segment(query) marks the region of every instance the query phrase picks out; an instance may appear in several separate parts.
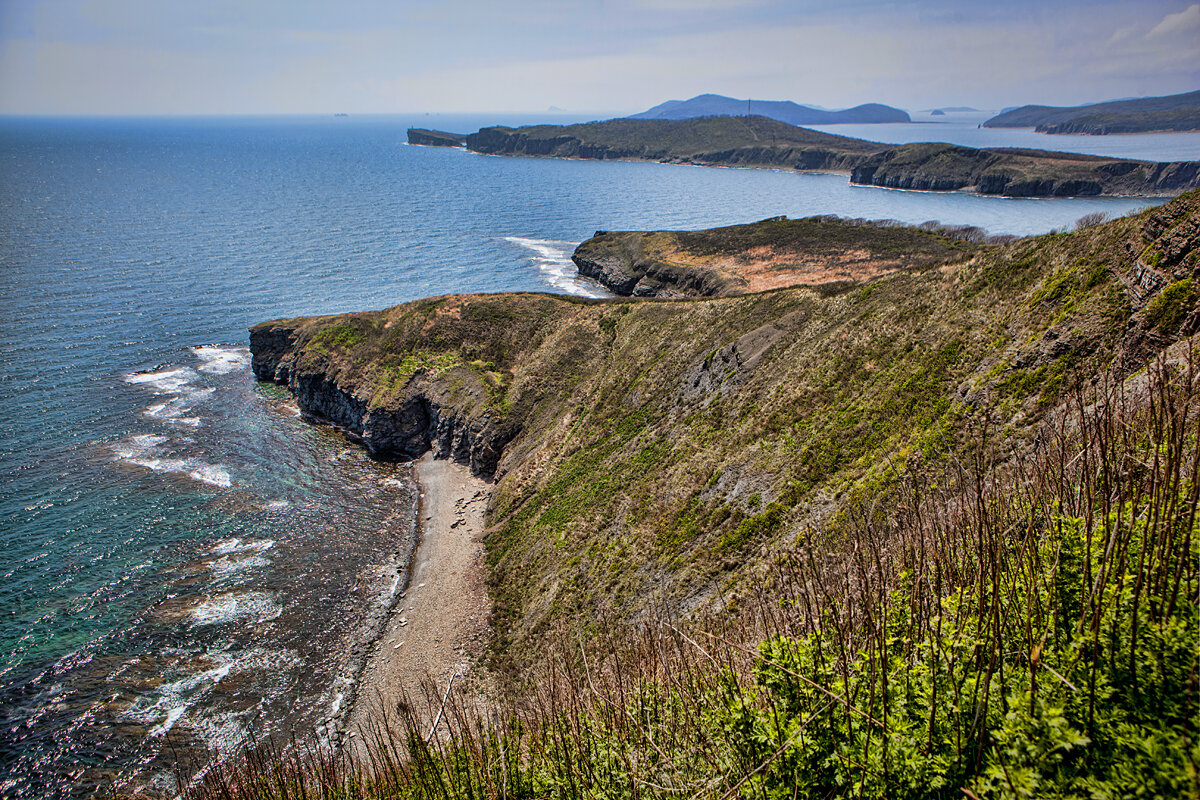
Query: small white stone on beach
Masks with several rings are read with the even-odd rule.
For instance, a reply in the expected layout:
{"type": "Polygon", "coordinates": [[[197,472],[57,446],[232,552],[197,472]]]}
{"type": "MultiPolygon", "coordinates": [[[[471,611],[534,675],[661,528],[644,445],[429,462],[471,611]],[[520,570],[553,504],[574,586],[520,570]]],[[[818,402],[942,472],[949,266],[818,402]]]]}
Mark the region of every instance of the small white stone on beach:
{"type": "Polygon", "coordinates": [[[402,641],[393,646],[393,650],[397,649],[403,645],[405,643],[402,641]]]}
{"type": "Polygon", "coordinates": [[[426,584],[424,583],[422,583],[418,585],[418,588],[423,588],[426,584]]]}

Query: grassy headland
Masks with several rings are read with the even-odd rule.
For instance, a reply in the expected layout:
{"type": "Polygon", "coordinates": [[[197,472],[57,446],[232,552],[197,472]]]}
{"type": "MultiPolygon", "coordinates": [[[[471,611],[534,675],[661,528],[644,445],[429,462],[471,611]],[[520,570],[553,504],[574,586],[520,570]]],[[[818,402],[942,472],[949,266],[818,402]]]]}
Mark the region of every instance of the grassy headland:
{"type": "Polygon", "coordinates": [[[860,282],[893,270],[935,267],[966,260],[979,248],[976,244],[935,232],[894,224],[816,217],[795,220],[779,217],[748,224],[698,231],[600,232],[578,246],[572,257],[580,273],[595,279],[620,296],[707,297],[750,293],[799,285],[822,285],[840,282],[860,282]]]}
{"type": "Polygon", "coordinates": [[[414,705],[401,710],[412,736],[378,752],[373,772],[289,774],[282,761],[256,778],[260,798],[302,780],[328,797],[642,797],[915,797],[1122,796],[1139,786],[1158,796],[1197,796],[1197,786],[1197,488],[1200,484],[1200,416],[1191,338],[1196,332],[1200,196],[1193,192],[1157,209],[1079,231],[978,248],[966,260],[936,255],[864,282],[682,301],[584,301],[541,294],[437,297],[378,312],[269,322],[251,331],[256,375],[289,383],[306,411],[343,424],[380,452],[416,454],[432,445],[496,480],[486,541],[494,615],[493,668],[513,680],[488,722],[465,699],[447,710],[454,737],[427,737],[414,705]]]}
{"type": "Polygon", "coordinates": [[[1096,135],[1128,133],[1200,130],[1200,91],[1175,95],[1099,103],[1073,107],[1024,106],[999,114],[983,123],[984,127],[1034,127],[1039,132],[1053,134],[1080,133],[1096,135]]]}
{"type": "Polygon", "coordinates": [[[1009,196],[1139,195],[1150,196],[1174,195],[1200,186],[1200,162],[1161,163],[1035,150],[1005,149],[982,150],[938,142],[894,146],[818,132],[759,116],[739,117],[716,116],[679,120],[627,118],[565,126],[487,127],[466,137],[466,148],[484,154],[599,159],[630,159],[687,164],[849,172],[853,183],[898,188],[940,191],[963,190],[1009,196]]]}

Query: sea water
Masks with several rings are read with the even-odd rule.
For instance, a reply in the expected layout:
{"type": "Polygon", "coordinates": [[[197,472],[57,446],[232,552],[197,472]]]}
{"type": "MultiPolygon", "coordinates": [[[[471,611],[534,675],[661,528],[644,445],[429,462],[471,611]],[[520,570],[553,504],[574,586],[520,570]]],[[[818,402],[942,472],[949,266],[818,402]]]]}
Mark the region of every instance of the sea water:
{"type": "MultiPolygon", "coordinates": [[[[1032,234],[1060,228],[1093,211],[1119,215],[1147,205],[1138,199],[1021,200],[851,187],[844,176],[658,165],[496,157],[405,144],[408,125],[469,131],[498,118],[0,119],[0,694],[0,795],[17,798],[85,795],[100,785],[173,791],[173,773],[267,736],[327,730],[353,693],[356,669],[413,547],[414,494],[405,465],[373,461],[337,433],[305,422],[284,389],[255,384],[249,370],[246,327],[265,319],[368,309],[450,292],[544,291],[603,297],[604,289],[577,276],[569,259],[573,247],[596,230],[702,228],[770,217],[820,214],[978,225],[994,233],[1032,234]]],[[[1183,146],[1145,136],[1146,153],[1183,146]]]]}

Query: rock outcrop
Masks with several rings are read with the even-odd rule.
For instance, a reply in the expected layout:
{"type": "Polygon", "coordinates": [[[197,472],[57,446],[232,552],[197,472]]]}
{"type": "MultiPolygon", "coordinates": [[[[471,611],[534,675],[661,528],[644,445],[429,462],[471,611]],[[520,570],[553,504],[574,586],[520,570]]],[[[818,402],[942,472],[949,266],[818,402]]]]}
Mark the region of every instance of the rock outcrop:
{"type": "Polygon", "coordinates": [[[465,147],[467,135],[427,129],[409,128],[407,132],[408,143],[416,145],[450,147],[465,147]]]}
{"type": "Polygon", "coordinates": [[[448,384],[427,374],[414,375],[400,396],[376,405],[363,383],[355,380],[339,380],[339,369],[334,362],[304,349],[310,342],[297,327],[284,322],[255,327],[251,332],[252,369],[257,379],[286,385],[295,396],[299,409],[308,418],[336,426],[379,458],[414,459],[432,449],[439,458],[449,458],[468,466],[477,477],[493,480],[502,451],[517,430],[502,415],[478,407],[486,398],[486,392],[470,391],[457,397],[448,384]]]}

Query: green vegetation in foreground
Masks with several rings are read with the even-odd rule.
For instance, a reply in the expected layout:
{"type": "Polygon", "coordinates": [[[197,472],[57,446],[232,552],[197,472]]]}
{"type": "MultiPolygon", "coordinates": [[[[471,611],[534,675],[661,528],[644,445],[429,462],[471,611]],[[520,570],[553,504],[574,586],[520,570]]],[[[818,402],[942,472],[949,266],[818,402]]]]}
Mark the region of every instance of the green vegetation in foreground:
{"type": "MultiPolygon", "coordinates": [[[[582,651],[570,640],[551,655],[535,689],[522,698],[503,694],[485,714],[466,693],[440,699],[439,735],[433,741],[418,698],[400,709],[398,733],[377,735],[369,763],[275,754],[211,773],[192,798],[557,798],[1049,798],[1200,798],[1198,609],[1200,534],[1196,516],[1200,470],[1200,408],[1194,351],[1182,367],[1159,362],[1147,374],[1148,392],[1107,383],[1098,397],[1076,394],[1063,421],[1017,466],[995,467],[1004,454],[990,447],[957,452],[939,472],[917,467],[906,473],[890,507],[856,505],[836,526],[810,534],[773,562],[769,582],[732,618],[682,631],[669,623],[600,637],[582,651]]],[[[439,707],[435,686],[428,707],[439,707]]]]}

